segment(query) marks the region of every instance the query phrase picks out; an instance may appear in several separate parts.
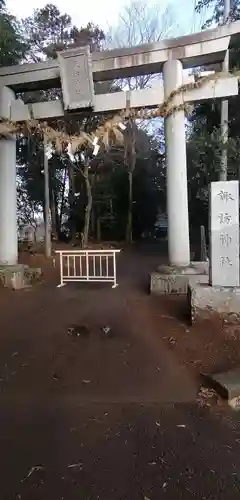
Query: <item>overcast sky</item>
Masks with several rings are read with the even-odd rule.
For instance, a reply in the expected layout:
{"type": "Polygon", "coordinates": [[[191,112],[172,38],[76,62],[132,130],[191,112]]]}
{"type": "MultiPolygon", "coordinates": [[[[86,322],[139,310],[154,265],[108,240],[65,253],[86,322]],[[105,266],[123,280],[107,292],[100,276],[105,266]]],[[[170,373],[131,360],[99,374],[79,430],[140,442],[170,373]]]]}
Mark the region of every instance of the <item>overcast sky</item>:
{"type": "MultiPolygon", "coordinates": [[[[33,9],[44,7],[48,3],[52,3],[58,6],[59,10],[63,13],[67,12],[73,18],[73,23],[79,27],[84,25],[91,21],[98,25],[105,30],[116,23],[119,14],[123,8],[128,2],[128,0],[87,0],[83,2],[75,0],[24,0],[7,0],[6,4],[11,13],[20,18],[26,17],[32,14],[33,9]]],[[[195,27],[193,13],[195,0],[172,0],[168,1],[160,0],[149,0],[151,5],[160,4],[164,9],[164,4],[166,5],[170,3],[174,5],[174,10],[176,13],[176,20],[180,30],[176,35],[191,32],[199,29],[199,21],[195,19],[195,27]]]]}
{"type": "Polygon", "coordinates": [[[106,20],[116,20],[118,13],[124,4],[125,0],[87,0],[83,2],[75,0],[28,0],[24,1],[18,0],[7,0],[6,4],[9,10],[18,17],[25,17],[32,14],[34,8],[39,8],[43,7],[48,3],[52,3],[56,5],[62,13],[66,12],[71,15],[75,25],[83,25],[90,21],[92,21],[102,26],[106,26],[106,20]]]}

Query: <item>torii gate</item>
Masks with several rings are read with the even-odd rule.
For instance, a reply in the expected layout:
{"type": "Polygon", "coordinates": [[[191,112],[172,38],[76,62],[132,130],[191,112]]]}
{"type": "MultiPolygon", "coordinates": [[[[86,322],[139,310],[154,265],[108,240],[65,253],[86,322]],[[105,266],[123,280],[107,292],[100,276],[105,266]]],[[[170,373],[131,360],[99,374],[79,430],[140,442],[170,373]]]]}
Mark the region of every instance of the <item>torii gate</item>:
{"type": "MultiPolygon", "coordinates": [[[[4,68],[0,68],[0,117],[15,121],[22,121],[33,118],[44,119],[62,117],[71,112],[78,113],[90,108],[96,113],[125,109],[127,100],[132,108],[155,107],[165,100],[171,92],[183,84],[194,80],[193,76],[184,79],[183,68],[215,65],[223,62],[227,50],[231,41],[240,37],[240,20],[231,24],[195,34],[151,44],[90,54],[87,47],[67,50],[59,54],[58,59],[35,64],[26,64],[4,68]],[[93,82],[163,72],[163,83],[151,89],[95,95],[93,82]],[[32,104],[31,109],[15,96],[15,92],[22,92],[32,89],[36,90],[62,87],[63,93],[63,103],[59,100],[32,104]]],[[[167,199],[168,223],[169,262],[172,266],[187,267],[190,263],[189,225],[188,206],[185,125],[185,115],[182,109],[165,118],[165,129],[167,172],[167,199]]],[[[18,258],[16,200],[16,141],[13,137],[8,139],[0,138],[0,265],[16,265],[18,258]]],[[[227,97],[238,94],[238,78],[223,74],[223,78],[206,82],[202,88],[190,90],[175,97],[173,104],[201,101],[207,99],[227,97]]]]}

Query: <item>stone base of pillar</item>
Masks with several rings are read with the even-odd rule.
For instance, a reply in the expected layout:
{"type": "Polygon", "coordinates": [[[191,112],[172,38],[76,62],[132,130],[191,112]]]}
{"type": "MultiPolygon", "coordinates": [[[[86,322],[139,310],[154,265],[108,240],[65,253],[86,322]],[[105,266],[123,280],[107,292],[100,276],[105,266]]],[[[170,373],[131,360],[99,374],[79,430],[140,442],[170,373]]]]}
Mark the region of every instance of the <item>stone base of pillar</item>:
{"type": "Polygon", "coordinates": [[[156,271],[151,274],[150,281],[150,292],[152,295],[175,294],[187,294],[188,288],[189,283],[195,284],[199,282],[204,282],[205,284],[208,280],[209,272],[209,262],[192,262],[189,266],[181,268],[181,267],[166,265],[160,266],[156,271]]]}
{"type": "Polygon", "coordinates": [[[5,287],[10,288],[14,290],[19,290],[24,289],[30,287],[35,283],[40,280],[42,273],[41,269],[37,268],[33,269],[21,264],[10,266],[4,265],[0,266],[0,283],[5,287]]]}
{"type": "Polygon", "coordinates": [[[199,319],[210,319],[214,313],[220,315],[225,323],[234,324],[240,324],[240,287],[225,287],[211,286],[206,282],[204,283],[190,283],[188,287],[188,303],[190,319],[193,325],[199,319]]]}

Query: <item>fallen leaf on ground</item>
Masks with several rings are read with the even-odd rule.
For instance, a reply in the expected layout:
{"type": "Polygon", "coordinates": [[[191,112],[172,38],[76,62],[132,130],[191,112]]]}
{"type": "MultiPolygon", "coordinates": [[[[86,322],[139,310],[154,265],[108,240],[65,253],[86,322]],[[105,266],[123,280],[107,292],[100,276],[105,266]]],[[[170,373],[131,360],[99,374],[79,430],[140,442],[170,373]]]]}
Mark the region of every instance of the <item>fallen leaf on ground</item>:
{"type": "Polygon", "coordinates": [[[101,330],[104,335],[109,338],[113,337],[114,336],[111,328],[112,327],[106,326],[102,327],[101,326],[101,330]]]}
{"type": "Polygon", "coordinates": [[[212,389],[210,389],[206,387],[201,386],[200,390],[197,396],[196,401],[200,406],[204,407],[204,406],[208,407],[211,406],[209,402],[211,399],[213,403],[215,399],[216,401],[218,398],[216,391],[212,389]]]}
{"type": "Polygon", "coordinates": [[[82,468],[82,465],[84,464],[80,463],[74,463],[76,464],[72,464],[68,465],[68,468],[82,468]]]}
{"type": "Polygon", "coordinates": [[[240,396],[236,397],[228,401],[229,406],[233,409],[235,410],[239,410],[240,408],[240,397],[238,397],[240,396]]]}
{"type": "Polygon", "coordinates": [[[199,395],[201,395],[203,397],[210,398],[215,396],[216,394],[215,390],[214,389],[210,389],[206,387],[201,386],[203,387],[200,388],[199,395]]]}
{"type": "Polygon", "coordinates": [[[42,466],[33,466],[30,470],[27,476],[28,477],[30,477],[31,474],[36,471],[36,472],[44,469],[44,467],[42,466]]]}
{"type": "Polygon", "coordinates": [[[37,472],[44,469],[44,467],[42,466],[32,466],[27,475],[21,482],[25,482],[23,481],[25,480],[31,476],[34,472],[37,472]]]}
{"type": "Polygon", "coordinates": [[[89,336],[90,332],[88,327],[84,325],[74,325],[68,328],[68,335],[75,337],[85,337],[89,336]]]}

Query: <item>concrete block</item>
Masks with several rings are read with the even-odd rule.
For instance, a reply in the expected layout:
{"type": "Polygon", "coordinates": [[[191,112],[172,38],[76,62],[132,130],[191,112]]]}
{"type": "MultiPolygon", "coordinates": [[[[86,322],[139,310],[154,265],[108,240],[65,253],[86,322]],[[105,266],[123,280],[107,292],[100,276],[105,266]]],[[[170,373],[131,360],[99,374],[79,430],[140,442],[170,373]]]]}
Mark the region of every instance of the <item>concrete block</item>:
{"type": "Polygon", "coordinates": [[[18,264],[14,266],[0,266],[0,283],[5,287],[10,288],[14,290],[19,290],[24,289],[31,286],[41,278],[42,272],[40,268],[31,269],[27,266],[22,265],[18,264]]]}
{"type": "Polygon", "coordinates": [[[187,294],[188,288],[189,283],[195,284],[199,282],[206,282],[208,279],[208,272],[209,266],[208,262],[193,262],[189,267],[185,268],[179,268],[172,266],[160,266],[157,271],[152,273],[150,279],[150,293],[154,295],[171,294],[187,294]]]}
{"type": "Polygon", "coordinates": [[[228,400],[228,403],[233,409],[238,410],[240,409],[240,367],[232,370],[225,372],[209,375],[205,375],[204,379],[207,386],[215,390],[219,395],[221,397],[228,400]]]}
{"type": "Polygon", "coordinates": [[[188,305],[192,324],[196,322],[198,318],[201,319],[207,319],[211,318],[212,314],[216,313],[222,316],[228,323],[239,324],[240,322],[240,287],[223,287],[211,286],[207,283],[196,283],[194,284],[190,282],[188,286],[188,305]]]}

